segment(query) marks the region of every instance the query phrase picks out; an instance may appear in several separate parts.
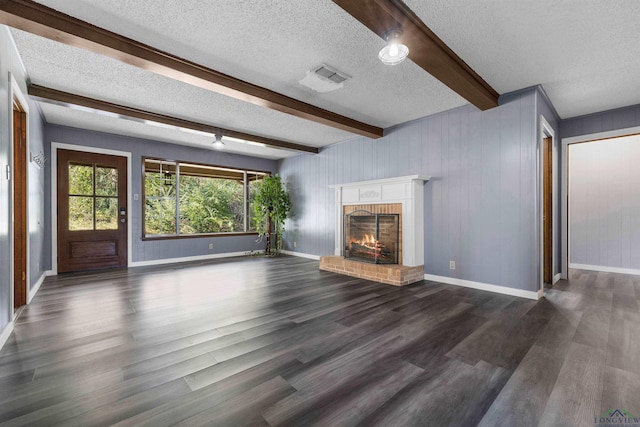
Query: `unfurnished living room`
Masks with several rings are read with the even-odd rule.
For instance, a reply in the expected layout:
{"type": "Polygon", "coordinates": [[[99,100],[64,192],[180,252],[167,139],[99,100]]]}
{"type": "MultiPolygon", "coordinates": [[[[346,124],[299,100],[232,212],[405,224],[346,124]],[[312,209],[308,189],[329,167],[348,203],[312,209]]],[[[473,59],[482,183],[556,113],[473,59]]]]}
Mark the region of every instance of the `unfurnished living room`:
{"type": "Polygon", "coordinates": [[[159,1],[141,0],[0,0],[0,183],[0,426],[527,426],[640,426],[640,25],[640,1],[283,0],[159,1]]]}

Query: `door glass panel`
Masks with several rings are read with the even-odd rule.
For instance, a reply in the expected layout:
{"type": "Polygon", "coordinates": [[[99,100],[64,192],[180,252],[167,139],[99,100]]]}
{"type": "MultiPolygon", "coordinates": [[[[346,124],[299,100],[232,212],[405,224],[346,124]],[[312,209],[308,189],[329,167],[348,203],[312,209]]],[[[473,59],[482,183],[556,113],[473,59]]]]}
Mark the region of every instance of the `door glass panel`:
{"type": "Polygon", "coordinates": [[[93,196],[93,182],[94,178],[93,173],[93,165],[83,165],[69,164],[69,194],[76,195],[80,195],[93,196]]]}
{"type": "Polygon", "coordinates": [[[118,229],[118,202],[117,198],[96,197],[95,201],[96,219],[96,230],[114,230],[118,229]]]}
{"type": "Polygon", "coordinates": [[[96,167],[96,196],[105,196],[118,197],[118,178],[117,169],[113,168],[103,167],[96,167]]]}
{"type": "Polygon", "coordinates": [[[94,197],[76,196],[69,196],[69,231],[92,230],[94,229],[93,225],[94,197]]]}

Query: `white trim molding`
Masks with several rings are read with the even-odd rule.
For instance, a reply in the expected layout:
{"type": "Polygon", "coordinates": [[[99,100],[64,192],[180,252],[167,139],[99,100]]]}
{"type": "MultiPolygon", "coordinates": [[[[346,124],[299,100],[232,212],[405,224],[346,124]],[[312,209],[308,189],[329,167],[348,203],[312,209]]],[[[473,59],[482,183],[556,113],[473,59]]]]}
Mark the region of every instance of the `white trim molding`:
{"type": "Polygon", "coordinates": [[[556,274],[553,278],[553,282],[552,285],[556,285],[554,284],[557,283],[561,278],[561,273],[556,274]]]}
{"type": "Polygon", "coordinates": [[[144,261],[136,261],[130,263],[129,267],[137,267],[170,264],[185,262],[208,260],[213,259],[228,258],[233,257],[246,256],[250,254],[250,251],[243,251],[241,252],[234,252],[202,255],[185,257],[173,258],[167,258],[154,260],[144,261]]]}
{"type": "Polygon", "coordinates": [[[540,114],[539,127],[538,162],[538,195],[539,217],[536,223],[539,228],[539,240],[538,279],[539,291],[544,292],[544,175],[544,155],[543,151],[545,138],[552,138],[552,163],[551,167],[552,173],[552,231],[551,235],[552,243],[552,263],[551,270],[553,275],[556,270],[556,245],[555,245],[558,228],[555,219],[558,209],[556,199],[555,190],[558,182],[557,151],[557,143],[554,130],[544,116],[540,114]]]}
{"type": "Polygon", "coordinates": [[[6,343],[14,329],[14,322],[10,321],[5,327],[0,334],[0,351],[6,343]]]}
{"type": "Polygon", "coordinates": [[[535,291],[530,291],[517,289],[501,286],[472,281],[449,277],[425,274],[423,279],[431,281],[470,288],[497,293],[535,300],[537,300],[542,297],[541,290],[535,291]]]}
{"type": "MultiPolygon", "coordinates": [[[[570,195],[570,190],[568,184],[569,150],[569,145],[573,144],[627,136],[640,134],[640,127],[627,128],[563,138],[561,142],[562,144],[562,155],[561,174],[562,178],[561,195],[561,212],[562,260],[562,265],[561,278],[568,279],[568,268],[571,267],[570,258],[570,230],[568,224],[569,213],[568,198],[570,195]]],[[[626,273],[630,275],[635,273],[626,273]]]]}
{"type": "Polygon", "coordinates": [[[52,274],[54,273],[50,270],[46,270],[48,271],[43,272],[38,280],[34,285],[32,289],[28,287],[27,290],[27,304],[30,304],[33,299],[39,290],[44,281],[46,277],[54,275],[52,274]]]}
{"type": "MultiPolygon", "coordinates": [[[[132,153],[130,152],[84,146],[55,142],[51,142],[51,149],[51,229],[52,275],[57,275],[58,266],[57,259],[58,255],[57,250],[57,168],[57,151],[61,149],[125,157],[127,161],[127,204],[129,212],[132,212],[132,153]]],[[[132,237],[132,222],[130,213],[127,223],[127,266],[133,266],[132,255],[133,250],[132,237]]]]}
{"type": "Polygon", "coordinates": [[[569,268],[574,269],[586,270],[593,271],[613,273],[617,273],[631,275],[640,275],[640,270],[636,269],[621,268],[617,267],[600,266],[596,265],[577,264],[569,264],[569,268]]]}
{"type": "Polygon", "coordinates": [[[320,256],[298,252],[291,251],[285,250],[281,250],[280,252],[286,255],[288,255],[303,258],[314,260],[320,260],[320,256]]]}

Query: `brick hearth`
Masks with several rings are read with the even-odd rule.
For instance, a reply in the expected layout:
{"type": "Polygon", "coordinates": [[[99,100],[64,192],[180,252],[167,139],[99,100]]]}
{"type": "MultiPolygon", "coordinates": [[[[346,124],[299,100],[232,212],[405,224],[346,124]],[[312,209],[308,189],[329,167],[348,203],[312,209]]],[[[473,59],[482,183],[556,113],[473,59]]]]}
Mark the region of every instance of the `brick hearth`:
{"type": "Polygon", "coordinates": [[[375,264],[346,260],[341,256],[322,256],[320,259],[320,269],[346,275],[397,286],[403,286],[423,280],[424,276],[424,265],[411,267],[394,264],[375,264]]]}

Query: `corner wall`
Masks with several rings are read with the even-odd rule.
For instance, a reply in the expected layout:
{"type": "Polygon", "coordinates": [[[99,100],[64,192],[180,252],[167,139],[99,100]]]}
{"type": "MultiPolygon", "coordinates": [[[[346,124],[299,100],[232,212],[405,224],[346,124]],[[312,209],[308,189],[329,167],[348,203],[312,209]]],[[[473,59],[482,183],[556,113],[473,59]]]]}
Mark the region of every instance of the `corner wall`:
{"type": "MultiPolygon", "coordinates": [[[[636,172],[638,159],[637,141],[620,145],[617,140],[578,144],[582,147],[570,146],[570,176],[572,183],[569,198],[572,209],[572,217],[570,223],[570,249],[569,260],[572,267],[637,274],[640,270],[640,243],[636,232],[640,227],[637,220],[638,207],[637,198],[633,195],[636,189],[629,186],[638,179],[636,172]]],[[[563,120],[560,125],[561,137],[568,138],[640,127],[640,105],[627,107],[563,120]]]]}
{"type": "MultiPolygon", "coordinates": [[[[560,119],[555,109],[542,89],[538,86],[536,100],[538,120],[540,116],[544,117],[554,131],[554,137],[555,151],[553,155],[556,161],[553,171],[553,207],[554,211],[553,220],[553,241],[554,255],[553,264],[554,268],[552,274],[554,277],[561,272],[562,255],[561,244],[561,222],[562,218],[561,211],[561,195],[560,186],[562,181],[561,179],[560,162],[562,147],[560,136],[560,119]]],[[[538,123],[538,142],[543,137],[540,133],[540,126],[538,123]]]]}
{"type": "MultiPolygon", "coordinates": [[[[12,113],[12,102],[10,74],[15,79],[23,95],[27,94],[26,82],[27,77],[7,26],[0,26],[0,102],[2,106],[0,110],[0,348],[8,336],[11,330],[14,313],[12,295],[13,279],[11,275],[12,265],[13,242],[11,238],[12,210],[13,203],[11,190],[13,182],[6,177],[7,166],[13,166],[12,113]]],[[[28,201],[29,264],[28,268],[29,280],[28,286],[30,291],[48,267],[43,243],[45,239],[44,222],[44,210],[42,204],[44,197],[43,185],[44,179],[44,170],[39,170],[29,163],[27,172],[29,188],[28,201]]],[[[36,154],[42,151],[42,123],[41,118],[34,104],[29,101],[28,128],[27,134],[29,151],[36,154]]]]}
{"type": "Polygon", "coordinates": [[[569,187],[571,191],[569,201],[570,249],[571,247],[570,267],[602,271],[615,271],[640,275],[640,170],[637,166],[640,162],[640,135],[570,145],[569,187]]]}
{"type": "Polygon", "coordinates": [[[328,185],[416,174],[432,177],[425,187],[425,273],[435,275],[536,292],[538,287],[536,219],[537,213],[537,115],[536,104],[537,88],[502,97],[499,107],[483,112],[469,105],[397,126],[389,130],[383,138],[376,140],[360,137],[325,148],[317,155],[302,155],[280,161],[279,171],[290,190],[295,217],[286,224],[285,249],[313,255],[331,255],[334,247],[333,192],[328,185]],[[449,260],[456,261],[456,270],[449,270],[449,260]]]}

